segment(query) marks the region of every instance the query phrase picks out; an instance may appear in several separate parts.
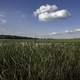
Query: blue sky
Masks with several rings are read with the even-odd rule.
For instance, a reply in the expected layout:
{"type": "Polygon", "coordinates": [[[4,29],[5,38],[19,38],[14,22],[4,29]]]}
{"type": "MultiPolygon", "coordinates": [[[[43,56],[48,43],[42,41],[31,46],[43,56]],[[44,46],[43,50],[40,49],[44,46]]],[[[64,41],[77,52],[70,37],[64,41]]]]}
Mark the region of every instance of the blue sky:
{"type": "Polygon", "coordinates": [[[72,30],[78,28],[80,28],[80,0],[0,0],[0,33],[3,34],[17,34],[21,35],[26,34],[30,35],[35,34],[44,34],[54,32],[60,32],[66,30],[72,30]],[[41,6],[43,5],[47,5],[45,4],[53,5],[57,5],[59,9],[67,9],[71,14],[71,16],[65,19],[53,20],[45,22],[43,21],[39,21],[38,18],[33,15],[33,12],[41,6]]]}

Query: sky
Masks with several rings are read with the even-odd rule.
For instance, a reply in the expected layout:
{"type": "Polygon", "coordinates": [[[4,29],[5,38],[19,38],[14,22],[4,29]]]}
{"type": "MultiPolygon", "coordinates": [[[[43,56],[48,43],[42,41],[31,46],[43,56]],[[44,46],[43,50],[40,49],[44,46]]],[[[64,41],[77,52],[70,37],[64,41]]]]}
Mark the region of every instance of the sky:
{"type": "MultiPolygon", "coordinates": [[[[0,34],[8,34],[19,35],[36,36],[44,34],[57,33],[55,32],[59,33],[61,33],[59,32],[64,33],[65,30],[66,33],[71,32],[71,30],[75,31],[75,29],[80,29],[80,0],[0,0],[0,34]],[[57,19],[53,18],[56,16],[50,16],[51,15],[50,13],[52,13],[54,15],[54,10],[52,11],[48,11],[50,10],[46,11],[49,12],[49,14],[44,17],[45,15],[42,14],[45,13],[46,12],[41,13],[37,13],[37,9],[38,10],[40,11],[40,7],[44,6],[46,8],[47,6],[51,6],[54,5],[59,8],[55,10],[55,12],[62,10],[66,10],[66,11],[64,11],[65,14],[66,12],[67,11],[71,14],[70,15],[66,14],[68,15],[62,14],[60,11],[61,15],[59,15],[57,19]],[[47,18],[49,17],[49,20],[46,20],[46,18],[47,18]],[[34,13],[36,13],[37,16],[36,17],[34,13]],[[43,16],[39,15],[41,14],[44,15],[43,16]],[[62,16],[66,16],[64,17],[60,17],[62,16]],[[70,31],[67,31],[68,30],[70,31]]],[[[79,33],[77,34],[79,37],[79,33]]],[[[77,31],[79,32],[79,30],[77,31]]],[[[69,34],[68,35],[69,37],[69,34]]]]}

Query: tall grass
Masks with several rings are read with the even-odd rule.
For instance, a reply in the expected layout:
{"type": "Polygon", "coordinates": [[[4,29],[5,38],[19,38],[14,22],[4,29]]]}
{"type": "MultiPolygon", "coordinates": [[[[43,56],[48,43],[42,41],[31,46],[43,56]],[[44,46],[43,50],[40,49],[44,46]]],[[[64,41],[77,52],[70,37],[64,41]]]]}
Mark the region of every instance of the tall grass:
{"type": "Polygon", "coordinates": [[[45,40],[44,41],[42,40],[38,41],[32,40],[28,41],[30,40],[0,40],[0,80],[80,80],[80,42],[69,42],[65,41],[61,42],[56,42],[48,40],[49,41],[45,40]]]}

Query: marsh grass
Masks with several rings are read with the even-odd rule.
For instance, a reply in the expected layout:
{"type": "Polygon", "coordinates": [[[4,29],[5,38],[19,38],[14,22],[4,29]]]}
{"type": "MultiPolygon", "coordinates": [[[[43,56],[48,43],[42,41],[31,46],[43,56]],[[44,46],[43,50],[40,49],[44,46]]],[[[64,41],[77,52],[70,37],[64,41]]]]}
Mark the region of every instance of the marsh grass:
{"type": "Polygon", "coordinates": [[[66,41],[62,42],[46,41],[38,41],[30,40],[32,41],[22,40],[1,40],[0,43],[0,80],[80,80],[80,42],[68,42],[66,41]]]}

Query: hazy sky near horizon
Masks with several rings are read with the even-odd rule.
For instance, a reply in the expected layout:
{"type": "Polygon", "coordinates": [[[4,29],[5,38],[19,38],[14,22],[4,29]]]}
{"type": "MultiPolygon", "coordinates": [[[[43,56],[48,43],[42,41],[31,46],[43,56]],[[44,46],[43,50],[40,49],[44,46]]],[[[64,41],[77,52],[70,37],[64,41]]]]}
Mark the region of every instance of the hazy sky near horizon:
{"type": "Polygon", "coordinates": [[[0,33],[3,34],[41,34],[55,32],[60,32],[66,30],[70,30],[78,28],[80,28],[80,0],[0,0],[0,33]],[[60,19],[48,21],[39,21],[37,17],[35,17],[33,13],[36,9],[40,8],[40,6],[45,5],[47,4],[51,5],[55,5],[59,7],[58,8],[61,10],[64,9],[68,10],[71,14],[71,16],[65,19],[60,19]]]}

